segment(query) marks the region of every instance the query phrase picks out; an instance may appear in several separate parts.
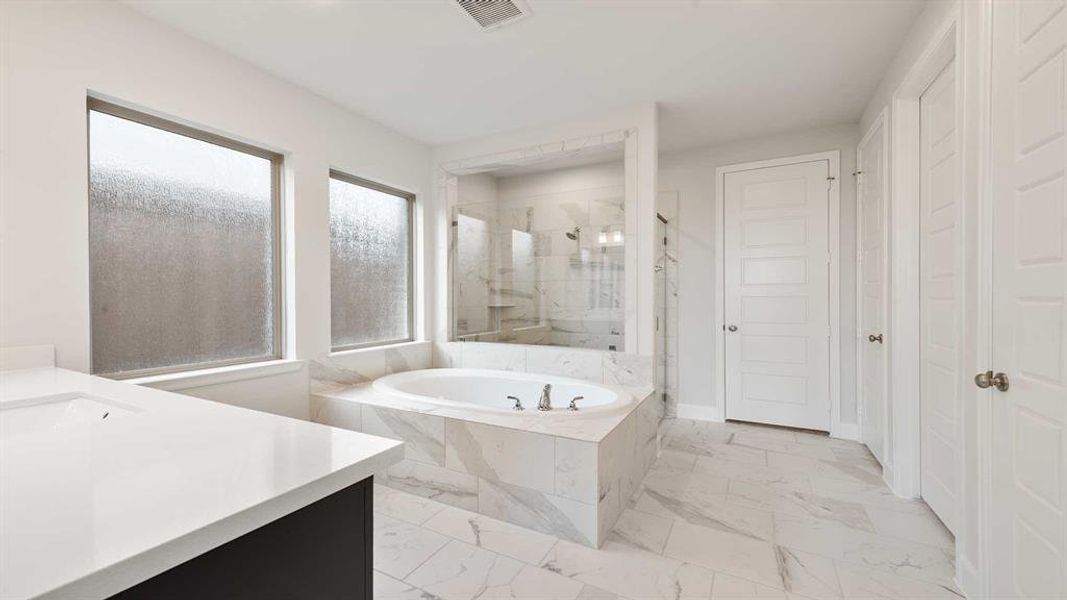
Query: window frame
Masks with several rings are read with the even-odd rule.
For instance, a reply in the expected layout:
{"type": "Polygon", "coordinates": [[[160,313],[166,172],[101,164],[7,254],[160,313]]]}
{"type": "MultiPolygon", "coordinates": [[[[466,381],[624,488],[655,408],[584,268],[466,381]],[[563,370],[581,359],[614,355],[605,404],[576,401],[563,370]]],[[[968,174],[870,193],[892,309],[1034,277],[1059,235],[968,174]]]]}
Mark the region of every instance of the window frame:
{"type": "MultiPolygon", "coordinates": [[[[416,255],[415,216],[416,194],[350,174],[343,171],[331,168],[329,172],[329,179],[336,180],[401,198],[407,201],[408,219],[407,243],[409,255],[407,263],[407,298],[408,302],[407,319],[408,336],[404,338],[368,342],[353,344],[335,345],[332,330],[332,279],[330,292],[331,300],[331,353],[335,353],[401,344],[415,341],[415,269],[416,255]]],[[[330,260],[333,261],[332,234],[330,244],[330,260]]]]}
{"type": "MultiPolygon", "coordinates": [[[[90,113],[97,112],[268,160],[271,167],[271,211],[273,318],[272,353],[247,357],[134,370],[103,373],[92,369],[93,325],[92,285],[94,266],[91,245],[88,250],[89,273],[90,359],[90,374],[117,380],[193,372],[216,368],[281,360],[285,358],[286,327],[284,248],[282,182],[285,156],[279,153],[114,103],[88,96],[86,103],[86,146],[87,184],[91,176],[91,126],[90,113]]],[[[87,189],[87,210],[90,202],[87,189]]]]}

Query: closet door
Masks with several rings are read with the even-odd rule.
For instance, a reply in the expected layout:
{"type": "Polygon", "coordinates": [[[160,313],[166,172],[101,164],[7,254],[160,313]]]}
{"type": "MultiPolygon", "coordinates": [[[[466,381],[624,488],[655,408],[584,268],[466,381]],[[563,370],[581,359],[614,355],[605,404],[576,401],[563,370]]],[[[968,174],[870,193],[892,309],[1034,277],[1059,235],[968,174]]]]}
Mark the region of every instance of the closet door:
{"type": "Polygon", "coordinates": [[[866,135],[859,145],[857,160],[859,171],[857,178],[859,206],[857,240],[858,238],[860,271],[857,293],[859,300],[859,367],[858,388],[862,410],[862,439],[881,464],[886,465],[889,454],[886,447],[888,416],[887,406],[885,329],[886,325],[886,189],[886,139],[884,122],[880,119],[866,135]]]}
{"type": "Polygon", "coordinates": [[[920,359],[921,496],[951,532],[956,532],[959,451],[958,432],[960,425],[958,410],[959,369],[960,305],[958,294],[961,266],[958,235],[960,214],[958,182],[958,151],[955,61],[948,64],[920,97],[921,168],[920,217],[920,359]]]}
{"type": "Polygon", "coordinates": [[[829,372],[829,163],[826,159],[726,173],[724,180],[724,241],[726,344],[726,419],[730,419],[828,431],[830,423],[829,372]]]}
{"type": "Polygon", "coordinates": [[[992,597],[1067,598],[1067,437],[1064,432],[1067,415],[1067,195],[1065,191],[1067,98],[1067,8],[1062,1],[1031,1],[993,2],[993,205],[993,367],[1008,389],[992,391],[992,480],[990,581],[992,597]]]}

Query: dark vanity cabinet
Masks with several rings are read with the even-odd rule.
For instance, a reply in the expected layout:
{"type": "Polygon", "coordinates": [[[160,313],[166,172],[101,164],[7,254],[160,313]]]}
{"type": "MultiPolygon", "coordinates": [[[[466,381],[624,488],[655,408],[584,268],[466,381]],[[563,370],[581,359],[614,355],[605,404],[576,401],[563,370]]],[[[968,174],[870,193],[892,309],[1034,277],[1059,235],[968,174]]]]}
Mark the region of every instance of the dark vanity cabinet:
{"type": "Polygon", "coordinates": [[[372,598],[373,495],[372,478],[368,478],[263,526],[111,597],[115,600],[323,600],[368,600],[372,598]]]}

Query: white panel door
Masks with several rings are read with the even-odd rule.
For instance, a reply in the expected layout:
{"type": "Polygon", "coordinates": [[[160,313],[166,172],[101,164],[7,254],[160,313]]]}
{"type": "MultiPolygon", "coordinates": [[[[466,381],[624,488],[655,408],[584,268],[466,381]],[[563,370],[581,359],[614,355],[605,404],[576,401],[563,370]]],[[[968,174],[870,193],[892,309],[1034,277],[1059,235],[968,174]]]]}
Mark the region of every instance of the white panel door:
{"type": "Polygon", "coordinates": [[[829,194],[829,162],[823,160],[727,173],[724,177],[725,284],[726,418],[828,431],[830,425],[829,372],[829,257],[828,234],[829,194]]]}
{"type": "Polygon", "coordinates": [[[1064,175],[1067,164],[1065,137],[1067,69],[1067,10],[1062,1],[994,2],[992,115],[993,121],[993,352],[991,369],[1005,373],[1010,386],[1007,391],[992,391],[992,479],[990,580],[992,597],[1067,598],[1067,437],[1063,432],[1067,415],[1067,194],[1064,175]]]}
{"type": "Polygon", "coordinates": [[[950,531],[955,531],[956,516],[959,412],[958,401],[961,382],[959,345],[961,320],[958,293],[960,278],[958,175],[956,116],[955,62],[948,65],[920,97],[921,156],[920,229],[920,301],[921,495],[950,531]]]}
{"type": "Polygon", "coordinates": [[[884,466],[888,455],[886,446],[888,417],[886,402],[886,351],[884,343],[886,316],[886,222],[885,135],[884,124],[879,122],[865,138],[859,148],[857,162],[859,171],[857,178],[859,204],[858,215],[859,220],[858,237],[860,274],[858,288],[860,303],[859,328],[859,388],[862,411],[862,440],[884,466]]]}

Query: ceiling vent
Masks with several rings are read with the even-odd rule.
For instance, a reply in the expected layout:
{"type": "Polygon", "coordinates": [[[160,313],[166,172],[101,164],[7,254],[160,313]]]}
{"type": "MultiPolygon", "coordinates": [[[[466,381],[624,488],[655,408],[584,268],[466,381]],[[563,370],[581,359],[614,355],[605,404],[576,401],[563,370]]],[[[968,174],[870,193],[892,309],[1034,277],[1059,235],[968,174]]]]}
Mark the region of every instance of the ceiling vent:
{"type": "Polygon", "coordinates": [[[459,7],[478,24],[482,30],[491,30],[518,21],[530,15],[530,11],[524,0],[455,0],[459,7]]]}

